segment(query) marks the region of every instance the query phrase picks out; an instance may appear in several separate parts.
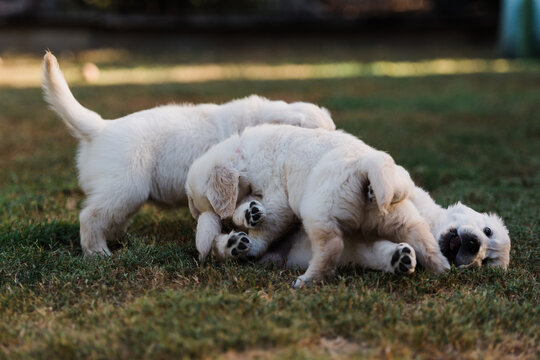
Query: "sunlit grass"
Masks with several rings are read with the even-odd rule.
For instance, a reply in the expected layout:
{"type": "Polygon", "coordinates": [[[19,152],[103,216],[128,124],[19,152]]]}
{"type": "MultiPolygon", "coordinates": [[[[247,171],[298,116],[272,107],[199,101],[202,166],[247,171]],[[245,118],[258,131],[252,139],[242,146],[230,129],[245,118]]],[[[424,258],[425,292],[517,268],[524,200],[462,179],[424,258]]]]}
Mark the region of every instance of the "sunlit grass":
{"type": "Polygon", "coordinates": [[[457,69],[479,72],[476,60],[428,61],[370,61],[374,59],[411,59],[402,54],[384,57],[369,52],[363,57],[349,56],[345,48],[342,56],[314,61],[315,55],[304,54],[301,60],[261,52],[258,59],[220,53],[213,56],[236,68],[229,81],[172,82],[172,69],[202,70],[215,66],[220,72],[227,68],[216,60],[199,63],[183,60],[184,67],[163,65],[178,55],[156,57],[152,54],[116,53],[58,54],[70,84],[86,85],[80,72],[85,62],[93,62],[102,70],[98,83],[116,71],[118,86],[72,86],[77,100],[108,119],[172,101],[219,103],[254,93],[274,99],[311,101],[329,108],[339,127],[390,153],[440,204],[447,205],[460,200],[480,211],[495,211],[504,218],[512,239],[511,262],[508,272],[485,269],[454,270],[438,277],[421,270],[407,278],[346,267],[338,270],[334,281],[303,291],[294,291],[288,286],[300,273],[244,263],[198,263],[194,239],[195,223],[187,209],[163,210],[147,205],[134,216],[125,238],[115,245],[111,259],[82,259],[79,243],[79,212],[85,197],[78,185],[74,158],[77,146],[60,119],[48,110],[39,88],[39,58],[4,56],[0,81],[13,74],[5,69],[20,69],[20,76],[27,76],[29,88],[0,87],[0,358],[41,359],[238,359],[410,359],[537,359],[540,330],[540,284],[538,276],[540,197],[540,73],[533,63],[488,61],[492,72],[467,75],[449,75],[457,69]],[[247,73],[242,61],[260,65],[255,75],[267,77],[285,69],[302,81],[275,81],[235,80],[247,73]],[[139,75],[143,71],[148,83],[122,85],[139,75]],[[442,77],[403,75],[430,71],[450,74],[442,77]],[[157,73],[166,84],[152,84],[157,73]],[[371,76],[368,70],[378,74],[394,72],[392,76],[371,76]],[[357,79],[359,70],[369,75],[357,79]]]}
{"type": "MultiPolygon", "coordinates": [[[[115,67],[104,66],[99,69],[99,73],[92,76],[84,76],[83,65],[71,62],[62,62],[61,66],[69,82],[75,85],[89,84],[98,85],[156,84],[163,83],[190,83],[216,81],[251,81],[331,79],[342,79],[360,77],[418,77],[438,75],[448,75],[494,73],[507,73],[540,72],[540,62],[499,59],[439,59],[415,61],[402,61],[346,62],[298,64],[288,63],[278,64],[248,63],[220,63],[199,65],[194,64],[157,66],[115,67]]],[[[25,61],[6,61],[0,68],[0,86],[19,87],[36,87],[40,86],[41,72],[39,61],[26,59],[25,61]]]]}

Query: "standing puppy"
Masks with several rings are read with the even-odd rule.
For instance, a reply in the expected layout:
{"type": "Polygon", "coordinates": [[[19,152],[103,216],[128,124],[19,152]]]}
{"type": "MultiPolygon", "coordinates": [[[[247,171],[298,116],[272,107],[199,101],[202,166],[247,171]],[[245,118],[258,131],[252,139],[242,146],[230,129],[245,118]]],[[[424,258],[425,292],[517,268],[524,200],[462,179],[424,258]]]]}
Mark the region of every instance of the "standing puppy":
{"type": "Polygon", "coordinates": [[[289,104],[282,101],[272,101],[256,96],[252,96],[220,105],[211,104],[193,105],[169,105],[138,112],[115,120],[103,120],[101,116],[79,104],[72,94],[54,56],[48,51],[43,59],[43,87],[45,98],[52,108],[63,120],[74,136],[80,140],[77,162],[80,185],[88,197],[80,214],[80,224],[81,246],[85,255],[110,254],[106,241],[122,234],[129,218],[148,200],[171,206],[186,205],[185,183],[188,170],[194,160],[212,146],[247,127],[267,123],[284,123],[299,126],[334,130],[335,126],[327,110],[308,103],[297,102],[289,104]]]}
{"type": "Polygon", "coordinates": [[[284,235],[294,224],[294,219],[300,219],[311,243],[313,255],[306,271],[295,283],[296,287],[322,279],[333,272],[341,256],[344,246],[344,237],[352,233],[359,232],[406,242],[416,250],[419,262],[429,270],[440,272],[449,268],[448,261],[441,253],[426,222],[407,198],[414,186],[407,172],[386,153],[373,149],[354,136],[339,131],[311,130],[282,125],[267,125],[248,129],[241,134],[216,145],[195,161],[189,172],[186,186],[191,214],[199,220],[197,231],[197,247],[204,259],[216,240],[218,252],[223,256],[236,257],[240,252],[247,256],[259,257],[266,252],[270,244],[284,235]],[[245,242],[239,242],[220,234],[219,219],[233,218],[238,200],[249,194],[261,199],[266,209],[265,220],[254,228],[245,242]],[[374,202],[368,190],[373,189],[374,202]],[[230,246],[234,242],[239,246],[230,246]]]}

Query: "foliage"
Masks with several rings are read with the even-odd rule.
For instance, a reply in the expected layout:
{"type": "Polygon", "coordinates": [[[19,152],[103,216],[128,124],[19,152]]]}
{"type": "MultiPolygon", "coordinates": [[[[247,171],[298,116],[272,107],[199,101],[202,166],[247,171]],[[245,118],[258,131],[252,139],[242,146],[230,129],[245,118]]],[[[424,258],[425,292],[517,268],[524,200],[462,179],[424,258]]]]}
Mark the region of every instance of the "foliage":
{"type": "Polygon", "coordinates": [[[103,10],[110,11],[137,13],[151,13],[170,14],[172,13],[181,14],[203,12],[222,12],[243,13],[263,8],[267,8],[269,1],[251,0],[154,0],[150,1],[146,0],[82,0],[85,5],[103,10]]]}

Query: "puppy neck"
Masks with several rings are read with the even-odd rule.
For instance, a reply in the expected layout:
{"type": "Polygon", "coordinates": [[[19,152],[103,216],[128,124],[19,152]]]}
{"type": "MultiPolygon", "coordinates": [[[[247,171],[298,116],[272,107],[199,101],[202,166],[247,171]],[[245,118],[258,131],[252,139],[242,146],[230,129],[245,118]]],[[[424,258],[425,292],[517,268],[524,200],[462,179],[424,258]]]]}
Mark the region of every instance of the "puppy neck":
{"type": "Polygon", "coordinates": [[[413,202],[420,213],[424,219],[428,221],[430,227],[431,233],[435,235],[435,233],[438,229],[445,218],[446,209],[437,204],[429,194],[428,192],[417,186],[411,196],[413,202]]]}

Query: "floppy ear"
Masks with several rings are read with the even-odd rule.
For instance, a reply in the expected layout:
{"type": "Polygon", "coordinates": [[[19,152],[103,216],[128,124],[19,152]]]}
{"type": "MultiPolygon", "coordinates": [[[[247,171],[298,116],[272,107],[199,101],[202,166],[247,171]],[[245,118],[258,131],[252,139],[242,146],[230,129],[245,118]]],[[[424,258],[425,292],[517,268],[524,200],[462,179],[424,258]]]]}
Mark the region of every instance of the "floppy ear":
{"type": "Polygon", "coordinates": [[[201,214],[198,219],[196,233],[196,247],[199,253],[199,260],[203,262],[210,252],[212,248],[215,239],[221,232],[221,223],[219,218],[214,212],[208,211],[201,214]]]}
{"type": "Polygon", "coordinates": [[[208,181],[207,197],[214,210],[222,219],[231,217],[233,214],[235,209],[238,196],[239,173],[233,169],[221,165],[217,165],[210,174],[209,183],[208,181]]]}

